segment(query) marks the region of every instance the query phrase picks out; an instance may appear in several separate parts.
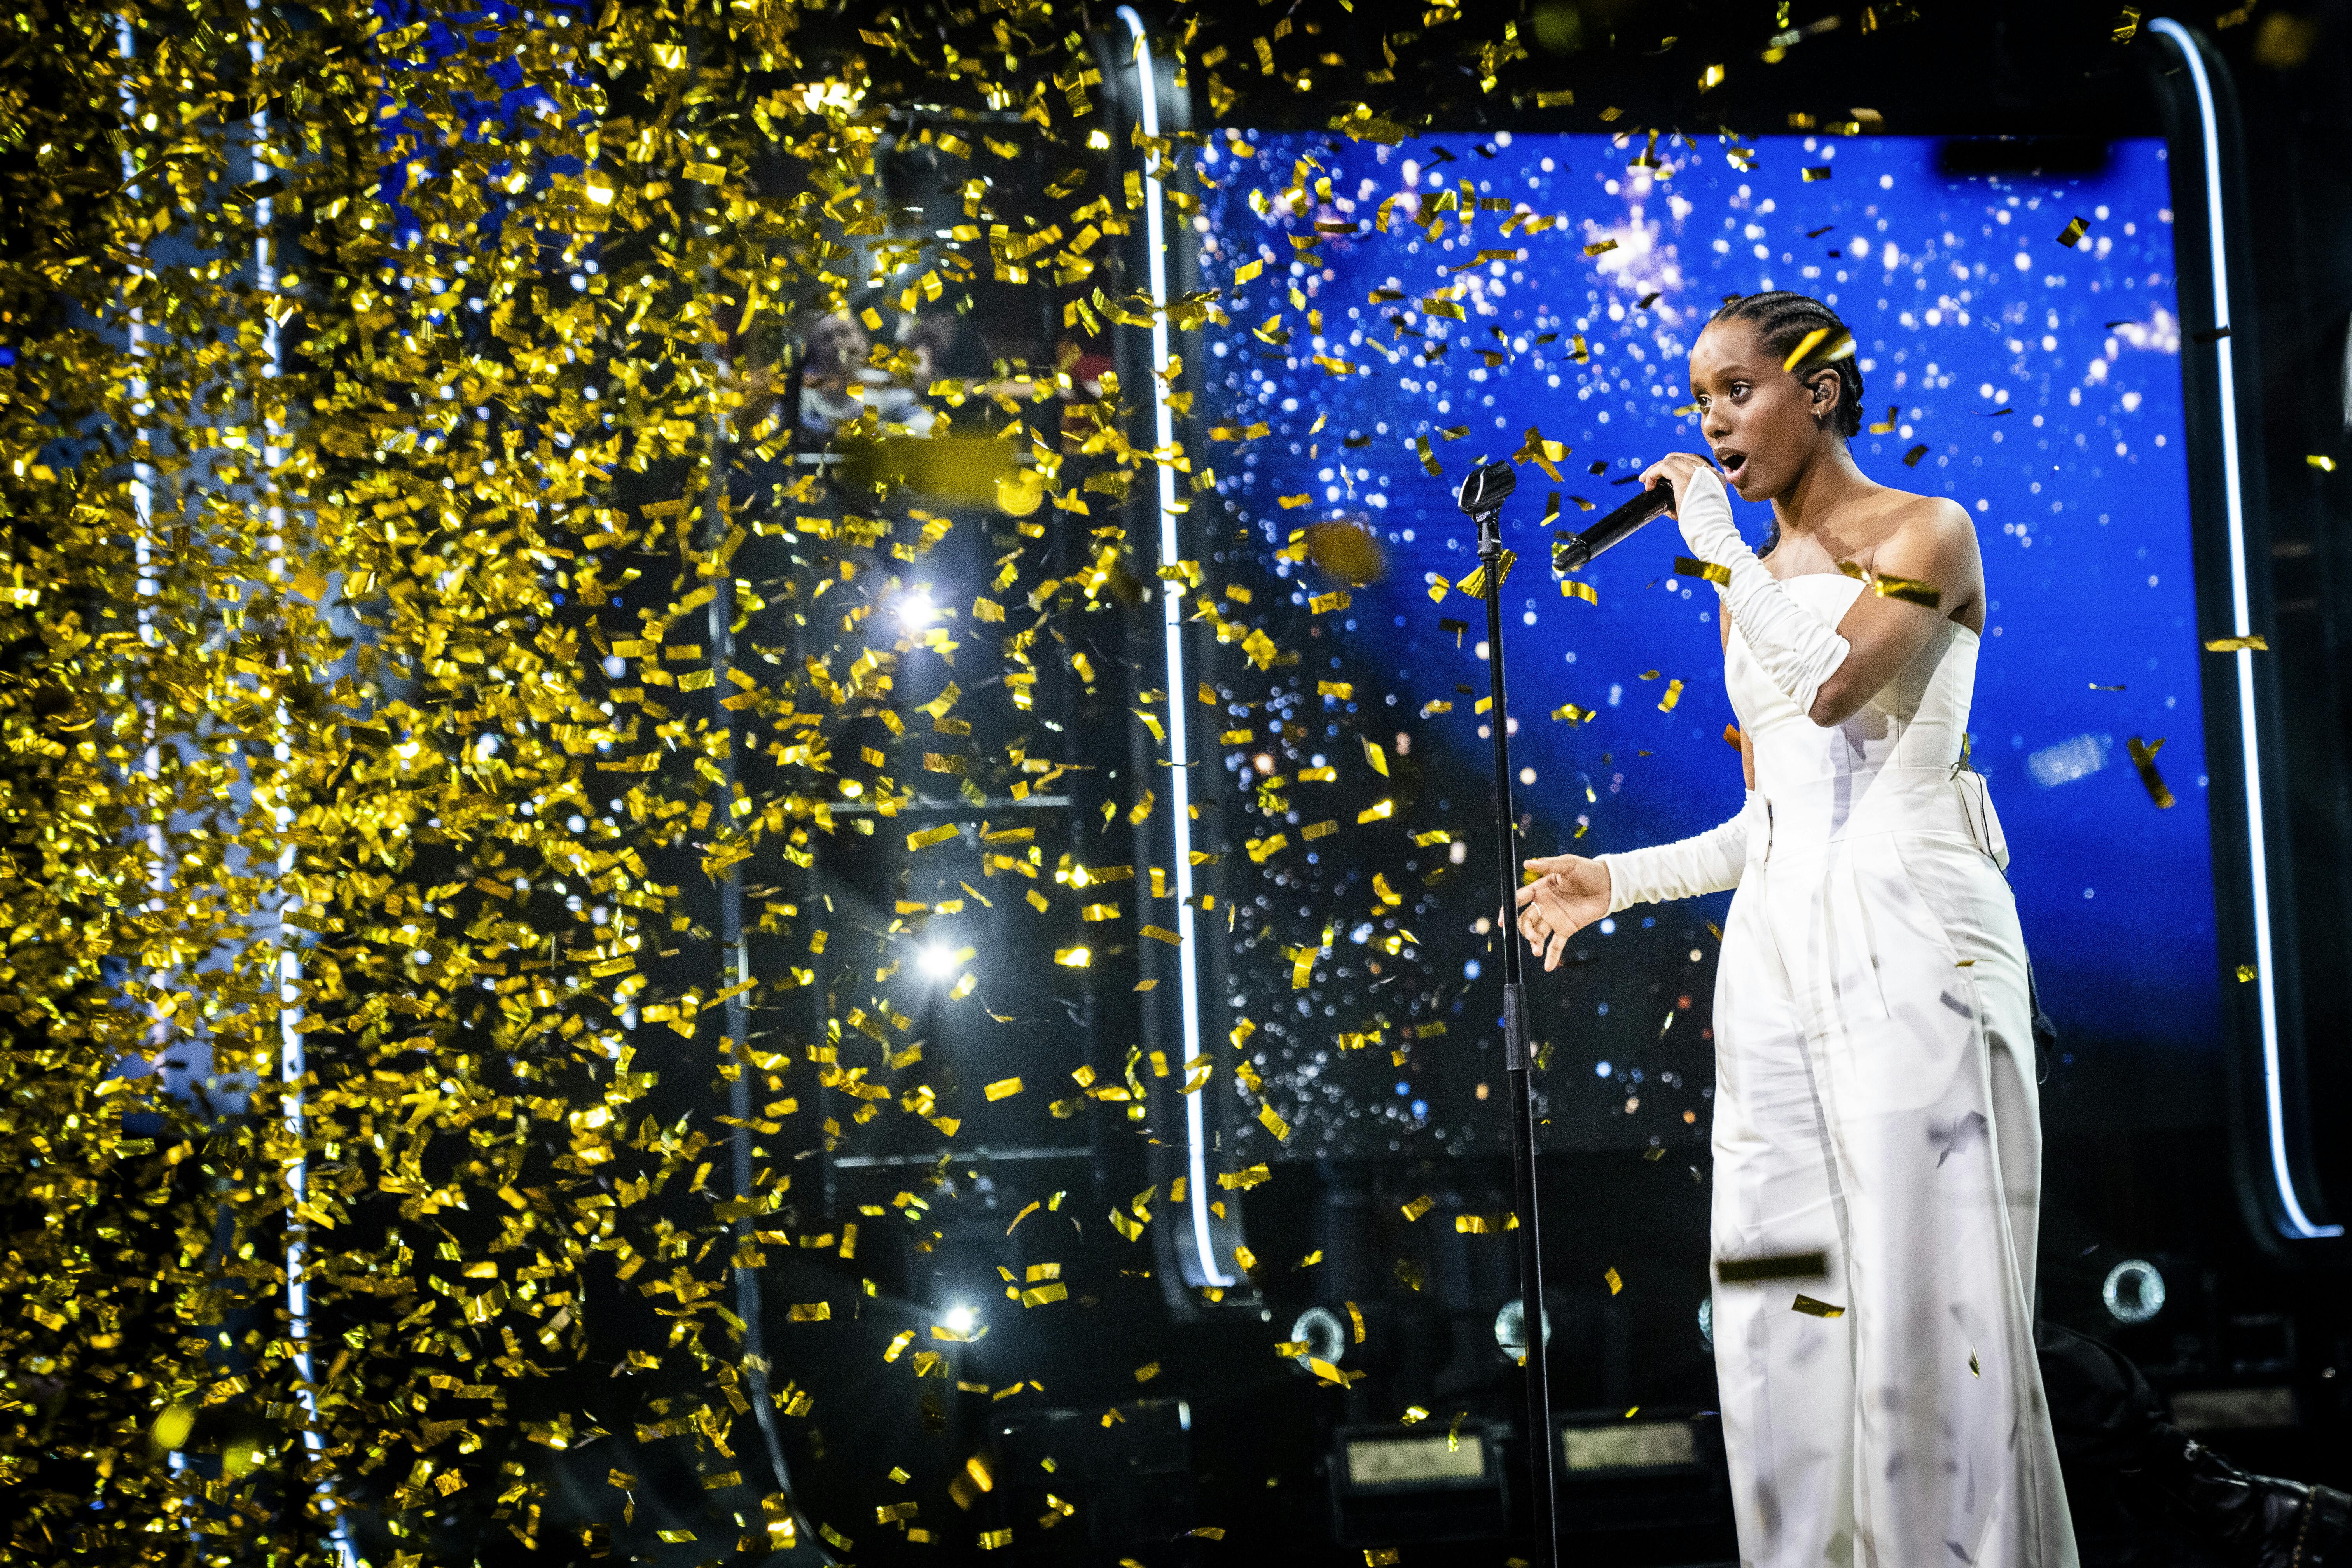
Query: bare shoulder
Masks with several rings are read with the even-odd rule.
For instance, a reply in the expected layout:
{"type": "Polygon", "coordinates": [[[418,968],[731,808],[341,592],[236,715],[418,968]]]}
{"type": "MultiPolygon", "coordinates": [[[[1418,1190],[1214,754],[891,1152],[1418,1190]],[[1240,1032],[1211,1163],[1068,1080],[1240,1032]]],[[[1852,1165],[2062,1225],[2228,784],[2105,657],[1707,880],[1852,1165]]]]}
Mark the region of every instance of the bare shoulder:
{"type": "Polygon", "coordinates": [[[1938,564],[1974,560],[1977,551],[1976,527],[1969,512],[1952,499],[1890,489],[1885,497],[1885,534],[1875,552],[1881,569],[1900,572],[1905,563],[1924,569],[1938,564]]]}

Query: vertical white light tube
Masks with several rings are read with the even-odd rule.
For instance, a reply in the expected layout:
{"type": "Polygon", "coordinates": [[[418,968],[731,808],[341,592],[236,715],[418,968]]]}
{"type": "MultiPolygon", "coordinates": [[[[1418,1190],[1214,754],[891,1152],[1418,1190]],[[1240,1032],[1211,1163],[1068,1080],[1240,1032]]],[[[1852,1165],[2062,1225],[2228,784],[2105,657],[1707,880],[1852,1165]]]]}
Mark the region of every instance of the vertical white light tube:
{"type": "MultiPolygon", "coordinates": [[[[1202,1032],[1190,824],[1189,742],[1181,592],[1178,578],[1164,580],[1160,595],[1168,691],[1169,752],[1179,949],[1177,960],[1185,1061],[1202,1055],[1202,1032]]],[[[1167,267],[1163,192],[1147,157],[1144,182],[1148,278],[1154,308],[1151,333],[1154,443],[1163,454],[1173,442],[1173,423],[1166,378],[1169,358],[1167,267]]],[[[1237,1281],[1218,1264],[1210,1222],[1203,1092],[1185,1095],[1188,1204],[1200,1272],[1207,1284],[1226,1289],[1237,1281]]],[[[1144,24],[1133,6],[1121,5],[1116,13],[1129,28],[1138,79],[1139,114],[1144,136],[1158,137],[1157,77],[1144,24]]],[[[1160,562],[1173,569],[1181,555],[1175,472],[1164,460],[1156,465],[1160,514],[1160,562]]]]}
{"type": "MultiPolygon", "coordinates": [[[[2286,1228],[2299,1239],[2342,1236],[2342,1225],[2316,1225],[2309,1218],[2293,1182],[2284,1126],[2278,1023],[2253,663],[2250,649],[2235,652],[2240,735],[2245,786],[2246,818],[2263,1064],[2264,1106],[2271,1167],[2286,1228]]],[[[2216,345],[2233,635],[2243,637],[2252,633],[2234,381],[2229,288],[2217,116],[2211,87],[2197,41],[2186,27],[2171,18],[2158,18],[2148,26],[2176,44],[2194,82],[2200,110],[2212,289],[2212,329],[2222,333],[2216,345]]]]}
{"type": "MultiPolygon", "coordinates": [[[[307,1202],[306,1050],[302,1032],[301,960],[282,919],[290,895],[281,893],[276,942],[280,1027],[281,1123],[292,1152],[285,1177],[295,1212],[307,1202]]],[[[286,1299],[299,1400],[303,1414],[302,1440],[307,1468],[322,1455],[307,1281],[309,1226],[289,1211],[285,1252],[286,1299]]],[[[282,430],[269,407],[257,406],[255,422],[262,439],[262,482],[271,487],[270,510],[280,582],[285,578],[284,510],[275,496],[274,469],[284,455],[278,441],[282,430]]],[[[255,239],[253,259],[256,296],[267,301],[278,283],[268,234],[275,207],[265,195],[254,202],[255,239]]],[[[275,399],[285,365],[278,321],[267,314],[262,324],[267,385],[256,400],[275,399]]],[[[265,158],[270,128],[267,105],[257,104],[248,121],[249,176],[257,183],[270,176],[265,158]]],[[[247,0],[249,20],[248,57],[257,79],[265,67],[261,0],[247,0]]],[[[331,1520],[331,1538],[338,1561],[349,1564],[356,1555],[340,1510],[331,1520]]],[[[290,844],[282,850],[278,868],[282,878],[293,870],[297,853],[290,844]]],[[[282,804],[272,809],[281,831],[292,825],[293,811],[282,804]]],[[[282,741],[273,749],[279,763],[290,760],[290,747],[282,741]]],[[[331,1489],[322,1480],[316,1490],[331,1497],[331,1489]]]]}

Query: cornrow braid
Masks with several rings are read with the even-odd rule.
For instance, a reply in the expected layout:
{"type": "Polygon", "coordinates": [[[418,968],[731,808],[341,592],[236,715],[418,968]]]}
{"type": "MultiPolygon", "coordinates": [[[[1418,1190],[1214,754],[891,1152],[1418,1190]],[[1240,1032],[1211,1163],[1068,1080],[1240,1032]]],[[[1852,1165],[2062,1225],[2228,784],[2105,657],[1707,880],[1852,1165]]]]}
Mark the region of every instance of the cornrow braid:
{"type": "MultiPolygon", "coordinates": [[[[1774,290],[1740,297],[1725,303],[1709,321],[1740,321],[1752,323],[1766,352],[1783,361],[1811,333],[1826,329],[1830,342],[1848,330],[1833,310],[1817,299],[1787,290],[1774,290]]],[[[1840,379],[1840,395],[1832,414],[1832,426],[1841,437],[1852,437],[1861,431],[1864,386],[1862,372],[1852,355],[1831,365],[1840,379]]]]}

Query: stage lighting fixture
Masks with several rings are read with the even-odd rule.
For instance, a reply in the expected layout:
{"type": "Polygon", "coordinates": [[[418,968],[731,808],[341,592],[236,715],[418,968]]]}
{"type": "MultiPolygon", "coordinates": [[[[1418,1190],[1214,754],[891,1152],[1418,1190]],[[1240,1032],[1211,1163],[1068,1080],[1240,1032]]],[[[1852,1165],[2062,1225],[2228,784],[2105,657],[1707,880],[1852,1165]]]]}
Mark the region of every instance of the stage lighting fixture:
{"type": "Polygon", "coordinates": [[[959,1303],[951,1306],[943,1315],[941,1321],[944,1326],[957,1334],[971,1334],[979,1324],[979,1311],[971,1305],[959,1303]]]}
{"type": "Polygon", "coordinates": [[[2107,1274],[2101,1287],[2101,1299],[2109,1314],[2121,1324],[2138,1324],[2149,1321],[2160,1312],[2168,1297],[2164,1278],[2154,1264],[2142,1259],[2128,1258],[2117,1263],[2107,1274]]]}
{"type": "Polygon", "coordinates": [[[945,980],[973,955],[975,950],[969,947],[959,949],[952,948],[942,942],[934,942],[923,947],[917,960],[919,970],[927,977],[935,981],[945,980]]]}
{"type": "MultiPolygon", "coordinates": [[[[1516,1364],[1524,1357],[1526,1347],[1523,1301],[1514,1299],[1506,1302],[1496,1312],[1493,1325],[1493,1334],[1499,1353],[1507,1361],[1516,1364]]],[[[1545,1346],[1549,1346],[1553,1332],[1548,1308],[1542,1314],[1542,1331],[1545,1346]]]]}
{"type": "Polygon", "coordinates": [[[927,593],[917,591],[904,595],[899,601],[897,612],[901,627],[910,635],[918,634],[935,624],[940,616],[940,610],[927,593]]]}
{"type": "Polygon", "coordinates": [[[1305,1342],[1307,1352],[1291,1358],[1301,1371],[1309,1370],[1310,1357],[1336,1365],[1342,1360],[1349,1343],[1349,1333],[1339,1318],[1327,1308],[1318,1306],[1307,1309],[1293,1322],[1288,1338],[1292,1342],[1305,1342]]]}

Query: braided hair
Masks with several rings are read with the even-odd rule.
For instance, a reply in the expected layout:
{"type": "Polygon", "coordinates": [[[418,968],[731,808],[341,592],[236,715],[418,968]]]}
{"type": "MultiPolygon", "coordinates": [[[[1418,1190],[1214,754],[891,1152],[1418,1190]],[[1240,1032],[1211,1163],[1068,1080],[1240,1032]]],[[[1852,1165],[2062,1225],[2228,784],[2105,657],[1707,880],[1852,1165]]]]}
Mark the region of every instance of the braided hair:
{"type": "MultiPolygon", "coordinates": [[[[1712,317],[1709,324],[1729,321],[1751,322],[1765,350],[1776,359],[1784,359],[1815,331],[1827,331],[1826,343],[1847,332],[1845,325],[1827,305],[1813,298],[1784,289],[1741,296],[1726,303],[1712,317]]],[[[1859,434],[1862,423],[1863,377],[1853,357],[1849,355],[1830,366],[1839,377],[1840,394],[1831,416],[1832,427],[1843,438],[1859,434]]]]}

